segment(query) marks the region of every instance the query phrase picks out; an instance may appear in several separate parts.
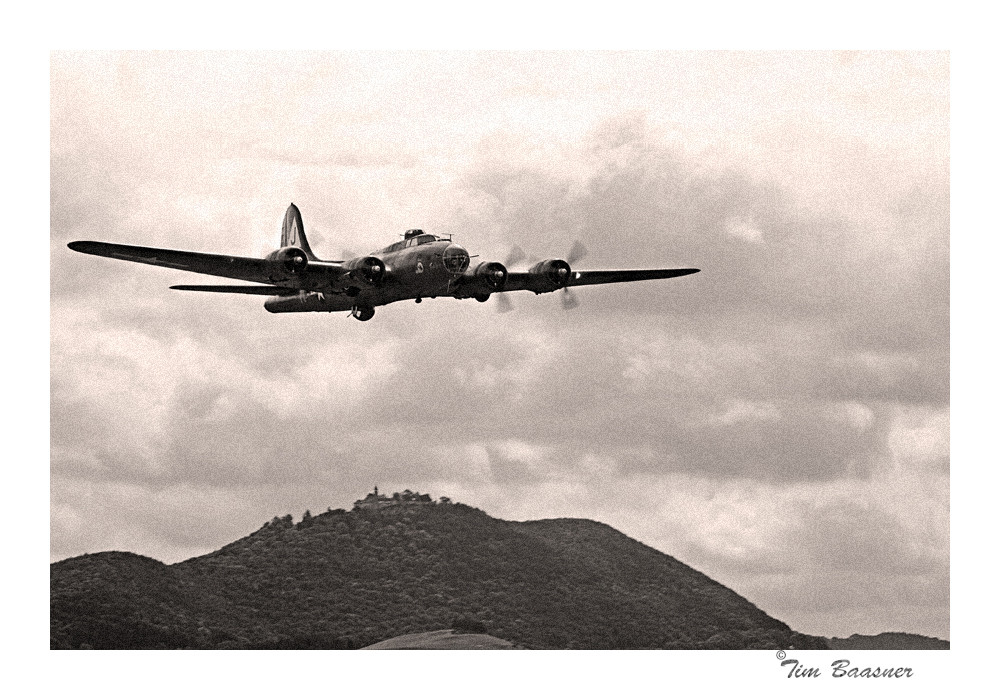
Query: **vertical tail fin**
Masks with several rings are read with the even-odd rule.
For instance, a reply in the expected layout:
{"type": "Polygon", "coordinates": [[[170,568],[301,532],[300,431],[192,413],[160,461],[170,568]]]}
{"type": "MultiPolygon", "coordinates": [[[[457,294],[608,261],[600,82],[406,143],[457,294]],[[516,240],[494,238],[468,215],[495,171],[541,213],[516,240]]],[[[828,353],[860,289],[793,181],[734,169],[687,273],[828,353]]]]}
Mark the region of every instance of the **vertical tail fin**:
{"type": "Polygon", "coordinates": [[[308,260],[318,260],[312,251],[306,238],[301,216],[299,209],[292,203],[287,210],[283,222],[281,240],[281,247],[294,246],[303,250],[308,260]]]}

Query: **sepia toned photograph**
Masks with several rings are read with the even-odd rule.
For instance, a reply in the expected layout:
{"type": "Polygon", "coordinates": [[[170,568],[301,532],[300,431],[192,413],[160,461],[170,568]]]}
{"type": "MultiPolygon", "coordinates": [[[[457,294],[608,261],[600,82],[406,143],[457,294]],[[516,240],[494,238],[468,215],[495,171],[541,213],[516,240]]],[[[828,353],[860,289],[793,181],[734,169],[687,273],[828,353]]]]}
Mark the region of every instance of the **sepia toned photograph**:
{"type": "Polygon", "coordinates": [[[768,650],[769,673],[806,673],[792,652],[845,650],[822,658],[822,675],[903,679],[917,657],[850,657],[857,651],[943,650],[950,648],[950,54],[946,51],[564,51],[54,51],[50,56],[50,641],[51,650],[768,650]]]}

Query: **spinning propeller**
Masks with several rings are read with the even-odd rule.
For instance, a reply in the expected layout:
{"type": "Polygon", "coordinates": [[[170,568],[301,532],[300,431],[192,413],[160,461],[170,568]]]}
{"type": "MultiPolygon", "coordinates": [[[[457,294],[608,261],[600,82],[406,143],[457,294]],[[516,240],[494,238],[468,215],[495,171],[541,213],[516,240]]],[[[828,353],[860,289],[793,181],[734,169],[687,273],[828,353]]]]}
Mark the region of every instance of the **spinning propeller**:
{"type": "MultiPolygon", "coordinates": [[[[582,259],[587,255],[588,251],[585,245],[581,241],[575,240],[566,258],[566,262],[571,266],[582,259]]],[[[574,292],[568,287],[564,286],[562,290],[561,302],[564,310],[569,310],[577,307],[579,302],[574,292]]],[[[566,273],[567,279],[571,271],[567,269],[566,273]]]]}
{"type": "MultiPolygon", "coordinates": [[[[552,273],[555,279],[562,287],[561,304],[566,311],[575,308],[579,305],[578,297],[565,285],[569,282],[572,272],[572,266],[584,258],[588,252],[586,246],[580,241],[576,239],[565,259],[561,261],[555,261],[556,266],[552,273]]],[[[528,258],[528,257],[520,247],[515,245],[510,251],[503,264],[508,268],[528,258]]],[[[512,303],[505,293],[496,294],[498,313],[505,313],[509,312],[514,309],[512,303]]]]}
{"type": "MultiPolygon", "coordinates": [[[[527,256],[521,248],[515,245],[510,251],[502,264],[508,269],[524,260],[527,256]]],[[[513,305],[509,298],[506,294],[495,294],[497,311],[499,313],[507,313],[513,310],[513,305]]]]}

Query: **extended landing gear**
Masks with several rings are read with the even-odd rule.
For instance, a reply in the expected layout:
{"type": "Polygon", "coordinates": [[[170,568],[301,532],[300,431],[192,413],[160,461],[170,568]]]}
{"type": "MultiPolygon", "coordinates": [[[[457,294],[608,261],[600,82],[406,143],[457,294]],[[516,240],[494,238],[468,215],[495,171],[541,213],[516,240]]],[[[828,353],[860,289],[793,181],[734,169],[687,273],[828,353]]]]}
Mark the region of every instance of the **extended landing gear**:
{"type": "Polygon", "coordinates": [[[473,297],[479,302],[486,302],[490,298],[490,294],[477,294],[473,297]]]}
{"type": "Polygon", "coordinates": [[[352,313],[351,312],[352,317],[360,321],[369,321],[374,315],[376,310],[372,307],[367,307],[357,306],[353,308],[352,313]]]}

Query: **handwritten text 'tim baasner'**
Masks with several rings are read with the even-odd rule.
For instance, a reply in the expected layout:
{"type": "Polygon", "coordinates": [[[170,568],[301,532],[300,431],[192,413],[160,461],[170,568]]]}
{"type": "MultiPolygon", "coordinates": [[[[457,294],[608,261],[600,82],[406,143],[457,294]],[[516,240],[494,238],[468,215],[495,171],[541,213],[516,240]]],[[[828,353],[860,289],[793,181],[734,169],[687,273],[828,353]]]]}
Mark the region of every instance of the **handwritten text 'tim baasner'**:
{"type": "MultiPolygon", "coordinates": [[[[833,678],[901,678],[913,676],[912,668],[907,667],[890,668],[874,667],[852,667],[849,660],[843,659],[834,661],[831,665],[833,678]]],[[[814,678],[822,675],[819,669],[812,667],[806,668],[795,659],[787,659],[781,662],[781,666],[791,666],[787,678],[814,678]]]]}

